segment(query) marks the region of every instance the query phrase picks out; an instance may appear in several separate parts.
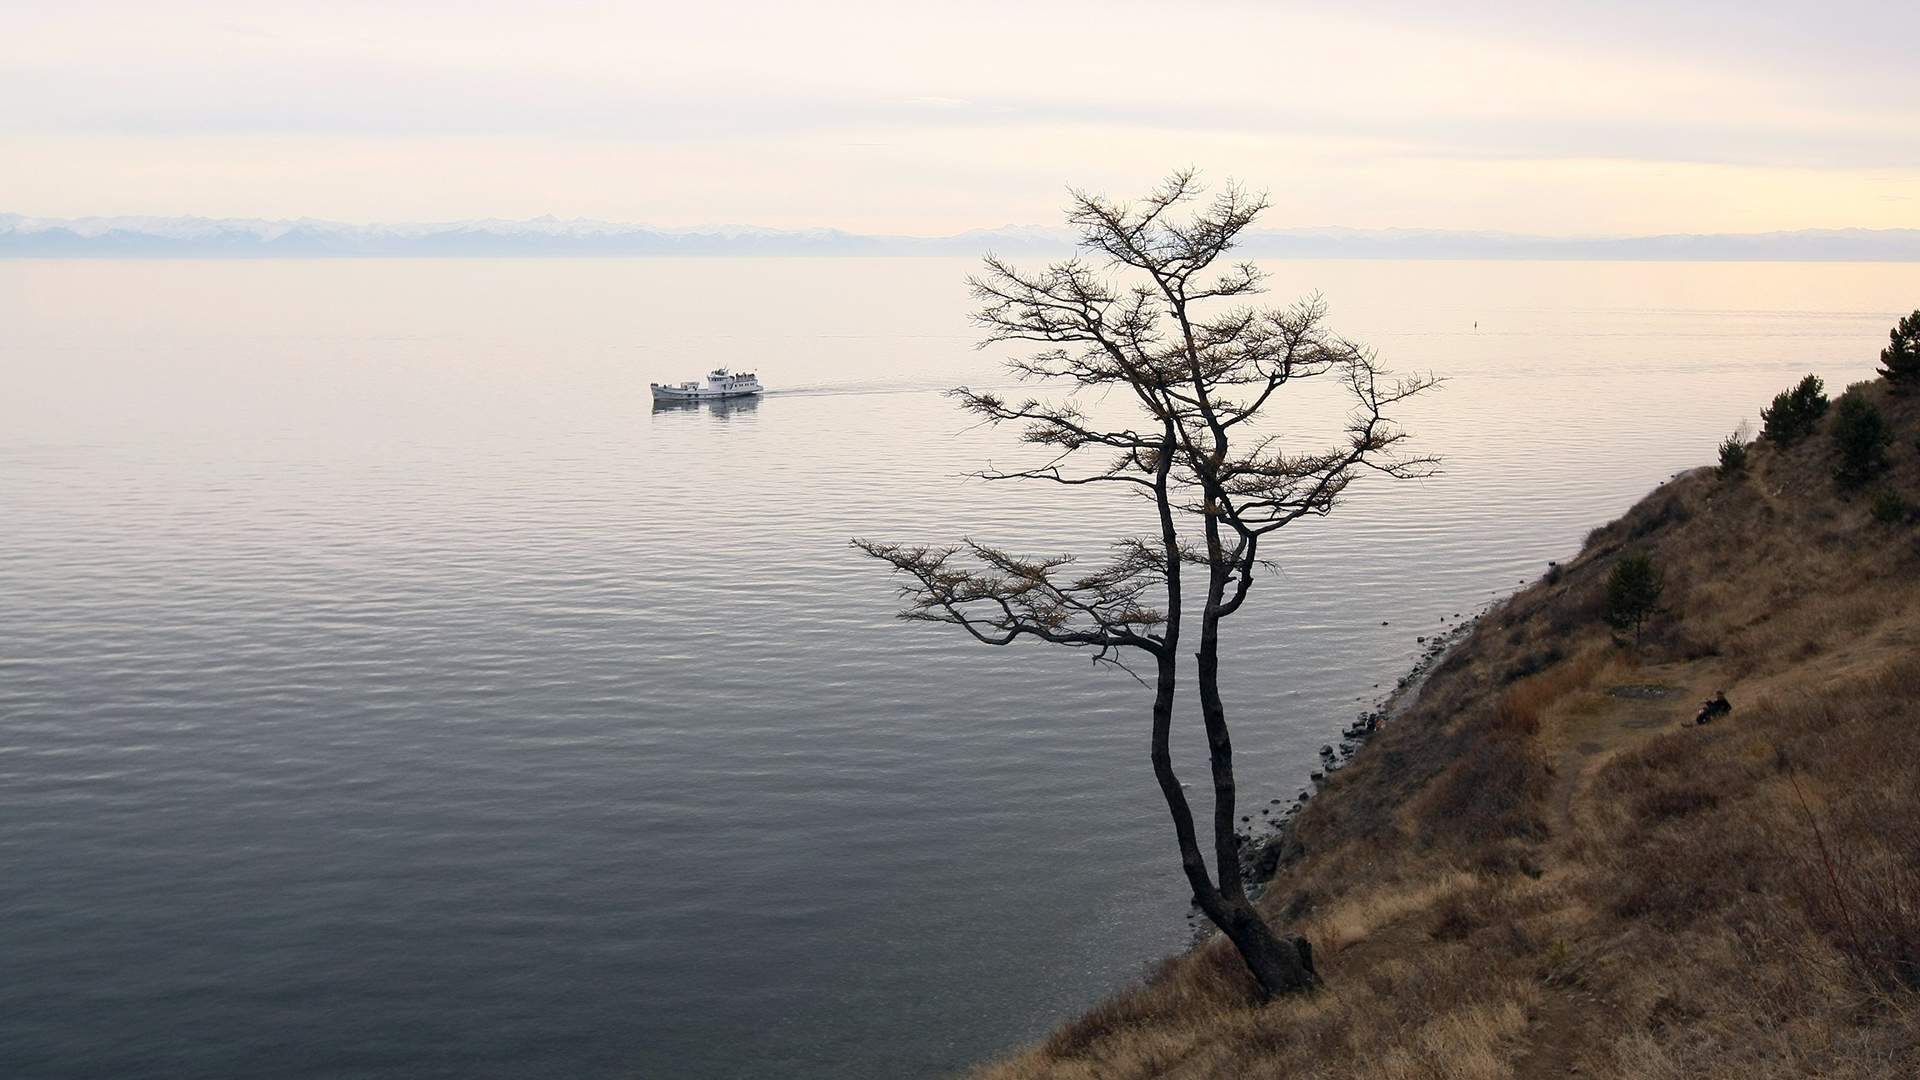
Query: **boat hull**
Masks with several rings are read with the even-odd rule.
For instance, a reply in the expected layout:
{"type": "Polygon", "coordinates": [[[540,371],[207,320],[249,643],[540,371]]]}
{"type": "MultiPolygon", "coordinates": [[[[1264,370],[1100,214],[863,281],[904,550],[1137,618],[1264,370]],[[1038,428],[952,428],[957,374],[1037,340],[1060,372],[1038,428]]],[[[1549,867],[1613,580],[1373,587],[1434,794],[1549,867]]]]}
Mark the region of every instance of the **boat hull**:
{"type": "Polygon", "coordinates": [[[697,389],[689,390],[684,388],[655,385],[651,387],[653,399],[657,401],[697,401],[731,399],[756,396],[762,392],[758,389],[722,391],[712,391],[705,389],[697,389]]]}

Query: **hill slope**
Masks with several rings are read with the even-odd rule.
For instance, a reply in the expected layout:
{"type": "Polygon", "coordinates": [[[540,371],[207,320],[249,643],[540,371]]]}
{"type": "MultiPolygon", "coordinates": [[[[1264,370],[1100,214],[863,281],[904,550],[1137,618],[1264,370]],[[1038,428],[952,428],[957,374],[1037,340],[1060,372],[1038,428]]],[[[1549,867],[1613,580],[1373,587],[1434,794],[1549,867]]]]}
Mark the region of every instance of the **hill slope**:
{"type": "Polygon", "coordinates": [[[1789,449],[1755,444],[1746,475],[1725,480],[1703,467],[1660,487],[1619,520],[1593,532],[1579,557],[1492,609],[1435,671],[1409,710],[1364,748],[1301,813],[1286,860],[1261,902],[1277,919],[1314,939],[1325,991],[1261,1005],[1223,940],[1212,940],[1013,1059],[978,1070],[978,1080],[1312,1077],[1431,1078],[1920,1076],[1920,577],[1920,525],[1874,519],[1871,494],[1891,488],[1920,503],[1920,393],[1897,399],[1876,382],[1861,388],[1894,423],[1889,471],[1861,491],[1836,486],[1830,409],[1820,432],[1789,449]],[[1638,652],[1615,644],[1601,616],[1609,570],[1625,554],[1643,551],[1665,572],[1664,608],[1638,652]],[[1696,727],[1698,702],[1723,688],[1734,706],[1731,716],[1696,727]]]}

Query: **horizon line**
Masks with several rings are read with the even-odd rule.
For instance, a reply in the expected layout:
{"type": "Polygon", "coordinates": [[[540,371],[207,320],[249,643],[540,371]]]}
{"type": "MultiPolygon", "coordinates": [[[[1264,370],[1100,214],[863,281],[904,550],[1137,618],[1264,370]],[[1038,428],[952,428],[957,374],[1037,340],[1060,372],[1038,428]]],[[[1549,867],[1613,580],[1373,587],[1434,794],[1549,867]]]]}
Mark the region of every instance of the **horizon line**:
{"type": "MultiPolygon", "coordinates": [[[[289,217],[235,214],[171,213],[93,213],[59,216],[0,209],[0,235],[17,232],[20,224],[32,224],[34,232],[81,223],[189,223],[215,225],[325,226],[357,230],[470,228],[488,226],[560,225],[676,235],[738,232],[800,236],[826,234],[865,239],[931,241],[1002,232],[1073,234],[1078,231],[1072,226],[1013,222],[969,226],[950,232],[865,231],[840,225],[762,225],[749,222],[711,221],[688,225],[667,225],[580,215],[565,217],[550,212],[528,217],[491,216],[459,218],[356,220],[306,215],[289,217]]],[[[1249,226],[1247,235],[1282,233],[1418,234],[1439,236],[1574,242],[1609,242],[1682,238],[1749,238],[1828,234],[1920,234],[1920,226],[1813,225],[1738,231],[1686,231],[1555,233],[1428,225],[1362,226],[1324,223],[1249,226]]]]}
{"type": "MultiPolygon", "coordinates": [[[[837,228],[793,229],[751,225],[664,227],[545,215],[533,218],[354,224],[314,218],[283,219],[134,215],[44,218],[0,211],[0,258],[195,257],[251,258],[272,257],[831,256],[974,256],[1045,257],[1074,253],[1080,233],[1071,226],[1002,225],[933,236],[854,232],[837,228]]],[[[1244,258],[1297,258],[1920,262],[1920,229],[1844,227],[1737,233],[1673,233],[1573,236],[1417,227],[1292,226],[1247,229],[1234,248],[1244,258]]]]}

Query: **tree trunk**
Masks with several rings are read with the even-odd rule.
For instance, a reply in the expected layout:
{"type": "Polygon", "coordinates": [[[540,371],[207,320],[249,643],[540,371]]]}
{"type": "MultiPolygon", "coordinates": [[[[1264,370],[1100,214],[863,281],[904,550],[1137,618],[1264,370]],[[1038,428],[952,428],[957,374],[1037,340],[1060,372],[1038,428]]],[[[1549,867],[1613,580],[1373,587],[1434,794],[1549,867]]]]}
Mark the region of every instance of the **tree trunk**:
{"type": "Polygon", "coordinates": [[[1308,990],[1318,985],[1319,980],[1312,966],[1311,948],[1305,938],[1296,936],[1284,939],[1276,935],[1249,903],[1243,900],[1228,903],[1223,931],[1231,940],[1264,994],[1268,997],[1308,990]]]}
{"type": "Polygon", "coordinates": [[[1304,938],[1281,939],[1248,900],[1239,872],[1239,843],[1234,816],[1236,797],[1231,740],[1218,683],[1218,627],[1228,574],[1224,564],[1216,522],[1208,520],[1207,533],[1211,570],[1207,600],[1203,610],[1198,665],[1198,687],[1214,782],[1216,859],[1219,882],[1218,911],[1208,908],[1209,916],[1229,938],[1266,996],[1304,991],[1318,984],[1311,962],[1311,948],[1304,938]]]}
{"type": "Polygon", "coordinates": [[[1175,658],[1169,655],[1160,657],[1156,698],[1153,713],[1151,759],[1154,772],[1174,824],[1184,873],[1196,899],[1212,919],[1218,907],[1218,893],[1210,879],[1198,843],[1193,815],[1172,764],[1170,749],[1170,734],[1175,682],[1175,658]]]}
{"type": "Polygon", "coordinates": [[[1214,802],[1213,816],[1216,869],[1220,890],[1229,901],[1246,901],[1238,870],[1240,840],[1235,823],[1237,788],[1233,769],[1231,739],[1218,686],[1218,641],[1219,611],[1225,583],[1217,521],[1209,517],[1206,528],[1210,572],[1207,595],[1201,615],[1200,645],[1196,653],[1198,688],[1203,724],[1207,738],[1214,802]]]}

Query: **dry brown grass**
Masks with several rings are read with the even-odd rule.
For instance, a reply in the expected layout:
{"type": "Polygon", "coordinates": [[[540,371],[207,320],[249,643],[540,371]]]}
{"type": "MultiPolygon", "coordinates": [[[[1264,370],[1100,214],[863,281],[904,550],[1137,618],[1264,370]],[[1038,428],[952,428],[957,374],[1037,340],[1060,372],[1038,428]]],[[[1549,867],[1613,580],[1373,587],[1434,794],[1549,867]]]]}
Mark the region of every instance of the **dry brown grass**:
{"type": "Polygon", "coordinates": [[[1591,647],[1574,659],[1557,664],[1540,673],[1519,680],[1499,695],[1496,707],[1496,728],[1530,736],[1538,733],[1541,715],[1550,707],[1575,692],[1586,689],[1601,672],[1618,666],[1619,662],[1613,652],[1605,648],[1591,647]]]}
{"type": "Polygon", "coordinates": [[[1434,877],[1408,886],[1385,885],[1360,893],[1302,921],[1299,929],[1313,942],[1318,953],[1331,957],[1367,939],[1373,932],[1400,922],[1411,913],[1432,908],[1438,903],[1471,890],[1478,881],[1472,873],[1447,869],[1434,877]]]}
{"type": "MultiPolygon", "coordinates": [[[[1920,598],[1920,530],[1873,523],[1864,496],[1838,493],[1824,434],[1786,451],[1757,445],[1746,477],[1724,482],[1705,469],[1678,478],[1593,535],[1580,557],[1496,607],[1433,675],[1416,703],[1329,782],[1296,823],[1301,855],[1284,867],[1262,902],[1277,920],[1317,940],[1325,991],[1262,1004],[1230,950],[1211,940],[1012,1059],[978,1070],[977,1080],[1277,1077],[1484,1078],[1567,1076],[1635,1078],[1920,1077],[1920,598]],[[1626,549],[1649,551],[1666,572],[1668,608],[1636,656],[1614,648],[1598,618],[1600,591],[1613,560],[1626,549]],[[1690,724],[1697,700],[1725,688],[1736,711],[1707,728],[1690,724]],[[1671,689],[1662,697],[1613,692],[1625,685],[1671,689]]],[[[1879,397],[1900,433],[1887,483],[1920,502],[1919,400],[1879,397]]]]}
{"type": "MultiPolygon", "coordinates": [[[[1529,980],[1505,978],[1462,979],[1459,971],[1473,963],[1464,947],[1450,946],[1371,965],[1366,976],[1312,995],[1257,1005],[1222,999],[1203,1009],[1184,987],[1167,983],[1132,993],[1177,998],[1180,1011],[1149,1020],[1108,1016],[1100,1023],[1076,1022],[1077,1037],[1067,1038],[1065,1028],[1043,1045],[980,1074],[1002,1080],[1037,1078],[1102,1078],[1127,1076],[1376,1078],[1380,1080],[1492,1080],[1513,1076],[1510,1062],[1542,991],[1529,980]],[[1408,1002],[1429,1002],[1433,1008],[1408,1010],[1408,1002]]],[[[1198,958],[1195,967],[1210,967],[1210,958],[1198,958]]]]}

